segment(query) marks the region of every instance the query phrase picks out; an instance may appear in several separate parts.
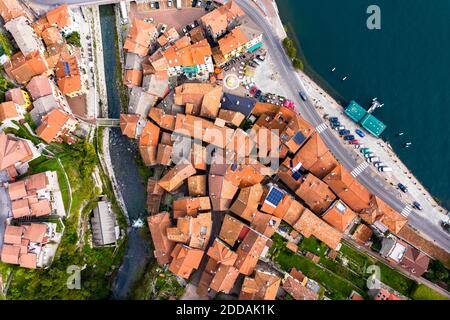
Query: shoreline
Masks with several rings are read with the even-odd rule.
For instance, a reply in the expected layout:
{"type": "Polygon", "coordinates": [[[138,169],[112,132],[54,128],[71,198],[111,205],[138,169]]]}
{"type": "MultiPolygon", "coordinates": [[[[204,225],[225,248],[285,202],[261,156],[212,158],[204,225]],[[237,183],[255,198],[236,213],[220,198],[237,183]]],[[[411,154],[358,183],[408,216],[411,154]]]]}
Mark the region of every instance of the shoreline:
{"type": "MultiPolygon", "coordinates": [[[[323,117],[324,111],[329,111],[328,108],[323,107],[324,104],[331,104],[332,108],[340,114],[343,113],[344,107],[338,102],[342,98],[337,98],[328,92],[330,87],[314,70],[308,63],[299,43],[296,37],[294,40],[297,48],[301,54],[305,67],[305,71],[298,70],[297,73],[306,88],[316,107],[316,109],[323,117]],[[314,97],[314,93],[319,95],[319,97],[314,97]],[[319,83],[325,82],[324,87],[319,83]],[[319,79],[315,79],[316,75],[319,79]]],[[[381,138],[373,138],[377,140],[377,143],[389,158],[402,172],[400,175],[405,175],[408,179],[420,192],[423,197],[425,197],[427,202],[431,204],[433,210],[440,214],[444,220],[450,211],[437,202],[437,198],[431,194],[408,167],[406,166],[388,143],[381,138]]],[[[270,2],[276,14],[269,16],[265,14],[266,18],[274,28],[281,41],[287,34],[284,29],[284,26],[275,0],[265,0],[265,3],[270,2]]],[[[399,180],[396,176],[400,173],[395,169],[392,175],[399,180]]],[[[392,181],[380,175],[386,181],[395,186],[392,181]]],[[[295,35],[295,31],[289,31],[295,35]]],[[[332,92],[336,90],[331,88],[332,92]]],[[[345,115],[346,120],[349,120],[345,115]]],[[[255,3],[259,8],[261,7],[255,3]]]]}

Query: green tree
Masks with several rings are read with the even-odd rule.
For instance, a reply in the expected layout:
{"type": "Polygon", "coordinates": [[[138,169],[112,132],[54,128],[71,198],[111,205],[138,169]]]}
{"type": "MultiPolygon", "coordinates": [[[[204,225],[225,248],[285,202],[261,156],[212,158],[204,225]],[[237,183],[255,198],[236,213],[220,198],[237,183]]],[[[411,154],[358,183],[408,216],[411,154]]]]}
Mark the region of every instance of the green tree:
{"type": "Polygon", "coordinates": [[[294,58],[293,60],[293,64],[294,68],[301,70],[305,69],[304,68],[304,65],[301,59],[297,58],[294,58]]]}
{"type": "Polygon", "coordinates": [[[78,47],[81,47],[80,35],[79,33],[75,31],[65,37],[65,38],[67,42],[68,43],[78,47]]]}

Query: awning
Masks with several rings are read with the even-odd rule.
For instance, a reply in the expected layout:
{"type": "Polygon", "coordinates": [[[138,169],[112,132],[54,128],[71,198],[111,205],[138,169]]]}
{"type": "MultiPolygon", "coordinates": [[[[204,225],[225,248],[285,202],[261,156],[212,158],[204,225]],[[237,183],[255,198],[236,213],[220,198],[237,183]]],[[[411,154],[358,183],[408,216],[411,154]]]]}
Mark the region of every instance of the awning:
{"type": "Polygon", "coordinates": [[[253,52],[262,46],[264,44],[261,42],[258,43],[248,49],[248,52],[251,53],[253,52]]]}

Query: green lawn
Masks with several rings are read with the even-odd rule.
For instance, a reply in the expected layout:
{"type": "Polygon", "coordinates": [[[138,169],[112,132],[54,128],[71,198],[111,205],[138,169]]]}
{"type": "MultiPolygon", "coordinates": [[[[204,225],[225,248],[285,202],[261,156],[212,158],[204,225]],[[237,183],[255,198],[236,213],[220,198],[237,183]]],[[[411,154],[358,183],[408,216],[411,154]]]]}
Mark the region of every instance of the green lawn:
{"type": "Polygon", "coordinates": [[[417,287],[413,292],[411,296],[412,299],[417,300],[449,300],[448,298],[444,296],[430,288],[422,284],[421,284],[417,286],[417,287]]]}
{"type": "Polygon", "coordinates": [[[326,269],[316,264],[307,258],[294,253],[285,247],[285,241],[280,235],[276,234],[272,237],[273,243],[270,252],[273,260],[279,264],[281,268],[287,271],[294,267],[304,273],[308,277],[316,281],[324,287],[328,291],[327,296],[334,300],[344,300],[348,298],[352,291],[356,291],[363,295],[364,295],[364,291],[353,283],[353,277],[349,280],[345,279],[343,275],[339,275],[326,269]]]}
{"type": "Polygon", "coordinates": [[[412,292],[416,286],[416,282],[410,279],[383,263],[379,262],[363,253],[358,251],[352,247],[344,243],[343,243],[341,247],[340,251],[349,261],[349,268],[358,273],[366,279],[369,274],[365,273],[366,268],[370,265],[376,265],[380,267],[381,275],[381,281],[395,290],[406,296],[410,296],[412,292]]]}
{"type": "Polygon", "coordinates": [[[304,238],[299,245],[299,249],[308,251],[320,257],[324,256],[327,249],[327,246],[323,243],[315,238],[315,237],[311,236],[310,238],[304,238]]]}

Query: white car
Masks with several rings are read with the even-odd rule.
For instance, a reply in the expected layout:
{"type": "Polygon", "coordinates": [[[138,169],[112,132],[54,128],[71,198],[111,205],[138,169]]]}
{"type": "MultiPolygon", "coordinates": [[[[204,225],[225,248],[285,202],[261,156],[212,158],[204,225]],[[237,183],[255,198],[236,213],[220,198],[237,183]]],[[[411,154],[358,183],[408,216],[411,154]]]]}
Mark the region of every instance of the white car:
{"type": "Polygon", "coordinates": [[[167,6],[170,7],[174,6],[173,5],[172,1],[170,0],[167,1],[167,6]]]}
{"type": "Polygon", "coordinates": [[[202,3],[202,1],[200,0],[198,0],[197,5],[197,7],[201,7],[202,3]]]}
{"type": "Polygon", "coordinates": [[[163,33],[167,30],[167,25],[166,24],[162,24],[160,30],[161,35],[163,33]]]}
{"type": "Polygon", "coordinates": [[[150,5],[151,8],[153,9],[155,6],[153,2],[151,2],[150,5]]]}

